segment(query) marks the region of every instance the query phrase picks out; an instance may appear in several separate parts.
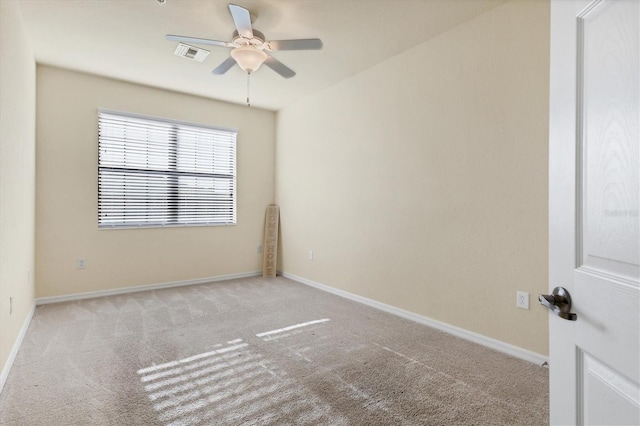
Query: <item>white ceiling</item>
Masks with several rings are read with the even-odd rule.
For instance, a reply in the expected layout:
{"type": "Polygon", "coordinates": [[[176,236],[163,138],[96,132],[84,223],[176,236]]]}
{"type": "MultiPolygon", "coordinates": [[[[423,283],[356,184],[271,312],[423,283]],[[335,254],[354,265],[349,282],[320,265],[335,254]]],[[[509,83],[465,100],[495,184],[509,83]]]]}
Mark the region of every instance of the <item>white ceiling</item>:
{"type": "MultiPolygon", "coordinates": [[[[246,74],[236,66],[222,76],[212,75],[210,71],[229,56],[229,48],[200,45],[211,52],[203,64],[173,55],[177,42],[167,41],[164,34],[174,34],[227,41],[231,39],[234,26],[226,0],[167,0],[163,5],[154,0],[19,0],[20,7],[37,62],[181,92],[242,104],[246,97],[246,74]]],[[[251,76],[251,106],[274,110],[278,110],[309,94],[320,90],[364,70],[501,4],[505,0],[234,0],[237,4],[250,10],[255,17],[253,26],[271,40],[305,38],[322,38],[325,47],[319,51],[276,51],[272,55],[298,73],[294,78],[284,79],[267,67],[262,67],[251,76]]]]}

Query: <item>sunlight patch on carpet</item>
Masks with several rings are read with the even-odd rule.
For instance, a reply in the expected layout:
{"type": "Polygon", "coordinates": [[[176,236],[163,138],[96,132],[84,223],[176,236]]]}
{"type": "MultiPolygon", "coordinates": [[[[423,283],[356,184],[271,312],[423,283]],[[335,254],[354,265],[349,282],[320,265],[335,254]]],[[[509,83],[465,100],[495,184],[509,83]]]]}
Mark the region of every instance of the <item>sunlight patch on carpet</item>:
{"type": "Polygon", "coordinates": [[[330,321],[330,319],[318,319],[320,320],[308,321],[310,322],[301,323],[265,332],[256,334],[256,337],[263,337],[276,334],[281,333],[299,328],[308,326],[310,325],[322,323],[330,321]]]}
{"type": "MultiPolygon", "coordinates": [[[[346,424],[346,418],[335,414],[331,406],[293,378],[280,366],[256,350],[256,346],[238,338],[227,341],[225,345],[219,344],[213,345],[216,349],[177,360],[142,368],[137,371],[141,382],[162,424],[169,426],[201,424],[234,424],[244,422],[271,422],[286,419],[295,423],[311,423],[329,420],[331,424],[346,424]]],[[[256,334],[260,341],[267,341],[276,336],[282,337],[295,329],[294,333],[313,330],[304,328],[312,325],[325,323],[331,320],[325,318],[297,324],[256,334]]]]}
{"type": "MultiPolygon", "coordinates": [[[[239,349],[249,345],[245,343],[221,349],[204,353],[199,354],[183,359],[149,367],[140,370],[139,369],[137,373],[145,378],[152,377],[147,375],[147,373],[192,362],[196,360],[231,351],[239,349]]],[[[236,340],[239,341],[243,341],[240,339],[236,340]]],[[[235,343],[237,341],[232,341],[235,343]]]]}

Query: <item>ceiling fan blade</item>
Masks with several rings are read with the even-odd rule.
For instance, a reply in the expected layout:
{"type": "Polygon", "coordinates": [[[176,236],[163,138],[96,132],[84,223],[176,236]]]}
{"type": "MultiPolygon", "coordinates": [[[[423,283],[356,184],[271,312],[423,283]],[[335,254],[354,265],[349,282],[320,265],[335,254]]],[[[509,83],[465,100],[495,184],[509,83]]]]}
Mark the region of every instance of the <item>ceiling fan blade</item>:
{"type": "Polygon", "coordinates": [[[250,12],[246,9],[237,5],[229,4],[229,8],[236,27],[239,34],[247,38],[253,38],[253,32],[251,22],[250,12]]]}
{"type": "Polygon", "coordinates": [[[220,75],[224,74],[231,68],[236,64],[236,60],[233,57],[229,56],[229,57],[211,72],[215,75],[220,75]]]}
{"type": "Polygon", "coordinates": [[[269,41],[266,45],[268,49],[273,51],[284,50],[320,50],[323,46],[323,42],[319,39],[307,39],[285,40],[279,40],[269,41]]]}
{"type": "Polygon", "coordinates": [[[183,42],[201,44],[220,46],[227,47],[231,47],[230,43],[221,41],[207,39],[181,36],[168,34],[166,37],[169,40],[183,42]]]}
{"type": "Polygon", "coordinates": [[[283,77],[287,79],[293,77],[297,74],[285,65],[272,56],[268,56],[268,58],[264,62],[264,64],[279,74],[283,77]]]}

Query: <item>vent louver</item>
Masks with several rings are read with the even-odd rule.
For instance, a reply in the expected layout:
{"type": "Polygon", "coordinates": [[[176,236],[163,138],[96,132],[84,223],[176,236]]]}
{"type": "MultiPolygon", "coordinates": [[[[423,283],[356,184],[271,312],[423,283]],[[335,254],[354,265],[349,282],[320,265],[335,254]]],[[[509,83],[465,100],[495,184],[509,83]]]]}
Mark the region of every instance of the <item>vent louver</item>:
{"type": "Polygon", "coordinates": [[[192,46],[183,43],[179,43],[174,53],[175,55],[201,62],[203,62],[209,53],[207,50],[192,46]]]}

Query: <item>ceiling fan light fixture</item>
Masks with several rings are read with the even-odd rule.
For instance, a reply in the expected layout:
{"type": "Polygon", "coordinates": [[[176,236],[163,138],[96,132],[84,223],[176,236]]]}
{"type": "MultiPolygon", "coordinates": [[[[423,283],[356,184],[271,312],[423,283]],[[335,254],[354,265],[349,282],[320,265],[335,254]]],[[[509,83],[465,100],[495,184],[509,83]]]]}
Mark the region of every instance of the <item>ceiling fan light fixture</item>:
{"type": "Polygon", "coordinates": [[[235,48],[231,51],[231,55],[238,64],[240,68],[249,73],[256,71],[262,64],[267,59],[268,55],[263,51],[251,46],[243,46],[235,48]]]}

